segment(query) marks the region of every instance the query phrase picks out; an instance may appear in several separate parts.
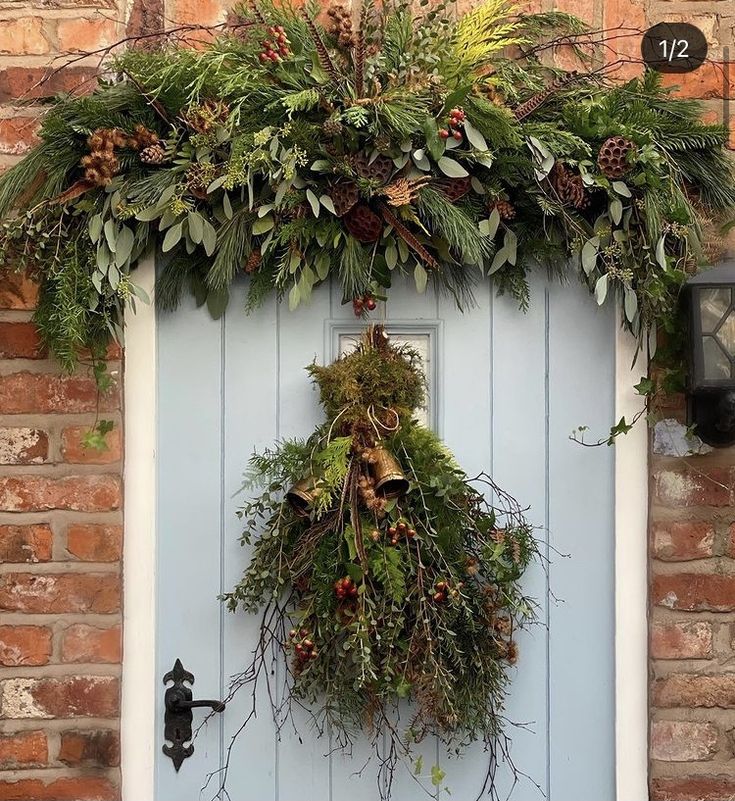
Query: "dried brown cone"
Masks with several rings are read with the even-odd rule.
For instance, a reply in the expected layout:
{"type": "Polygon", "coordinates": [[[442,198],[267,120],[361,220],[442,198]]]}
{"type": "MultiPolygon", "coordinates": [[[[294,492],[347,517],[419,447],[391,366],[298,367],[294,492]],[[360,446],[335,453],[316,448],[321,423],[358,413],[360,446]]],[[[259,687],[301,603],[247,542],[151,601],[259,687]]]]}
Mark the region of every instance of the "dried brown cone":
{"type": "Polygon", "coordinates": [[[333,137],[340,135],[344,131],[344,126],[340,120],[336,119],[328,119],[323,123],[322,128],[326,136],[333,137]]]}
{"type": "Polygon", "coordinates": [[[330,7],[327,11],[329,19],[327,27],[328,32],[337,39],[339,46],[346,49],[354,47],[356,42],[356,38],[353,32],[351,15],[349,11],[345,6],[339,4],[330,7]]]}
{"type": "Polygon", "coordinates": [[[160,165],[166,162],[166,151],[160,142],[144,149],[140,153],[140,161],[145,164],[154,165],[160,165]]]}
{"type": "Polygon", "coordinates": [[[87,140],[87,144],[91,153],[100,152],[111,152],[116,148],[125,147],[128,143],[128,138],[123,131],[113,128],[101,128],[94,131],[87,140]]]}
{"type": "Polygon", "coordinates": [[[251,274],[255,272],[260,265],[262,258],[262,254],[260,249],[256,248],[252,250],[247,259],[244,266],[244,272],[247,274],[251,274]]]}
{"type": "Polygon", "coordinates": [[[453,179],[443,179],[436,184],[437,188],[451,200],[454,202],[462,198],[470,191],[471,185],[471,181],[470,177],[464,177],[453,179]]]}
{"type": "Polygon", "coordinates": [[[96,186],[107,186],[118,172],[120,167],[118,159],[114,156],[111,150],[106,150],[102,151],[96,151],[86,156],[81,159],[81,166],[85,168],[85,179],[96,186]]]}
{"type": "Polygon", "coordinates": [[[343,218],[345,226],[351,235],[355,237],[358,241],[365,243],[371,243],[376,241],[380,238],[383,228],[383,224],[381,218],[376,214],[365,204],[356,204],[343,218]]]}
{"type": "Polygon", "coordinates": [[[137,124],[134,129],[133,133],[128,139],[128,146],[135,150],[139,151],[151,146],[159,143],[159,137],[155,132],[147,128],[141,124],[137,124]]]}
{"type": "Polygon", "coordinates": [[[513,220],[516,216],[516,210],[512,203],[504,199],[498,199],[489,204],[489,211],[497,210],[501,220],[506,221],[513,220]]]}
{"type": "Polygon", "coordinates": [[[599,168],[606,177],[613,180],[618,179],[628,172],[631,168],[628,158],[629,154],[634,150],[635,146],[632,141],[622,136],[614,136],[607,139],[602,145],[599,152],[597,162],[599,168]]]}
{"type": "Polygon", "coordinates": [[[359,176],[366,179],[373,180],[381,184],[386,184],[390,178],[394,169],[394,165],[391,159],[383,155],[379,155],[371,162],[367,154],[361,152],[352,158],[353,167],[359,176]]]}
{"type": "Polygon", "coordinates": [[[549,176],[549,180],[560,202],[565,205],[571,205],[580,211],[590,206],[590,199],[580,175],[573,172],[560,163],[556,162],[549,176]]]}
{"type": "Polygon", "coordinates": [[[337,217],[342,217],[350,211],[358,202],[359,196],[357,185],[352,181],[343,181],[333,185],[329,191],[329,196],[331,197],[337,217]]]}

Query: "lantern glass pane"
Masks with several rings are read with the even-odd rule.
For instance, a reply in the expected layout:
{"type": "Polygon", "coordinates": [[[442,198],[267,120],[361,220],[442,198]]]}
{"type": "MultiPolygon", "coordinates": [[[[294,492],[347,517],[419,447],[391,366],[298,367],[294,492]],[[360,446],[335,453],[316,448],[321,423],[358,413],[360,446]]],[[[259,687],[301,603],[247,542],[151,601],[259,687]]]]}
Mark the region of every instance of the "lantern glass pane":
{"type": "Polygon", "coordinates": [[[726,351],[731,357],[735,357],[735,310],[732,310],[717,333],[717,338],[726,351]]]}
{"type": "Polygon", "coordinates": [[[713,333],[731,305],[731,289],[728,287],[718,287],[716,288],[708,288],[700,290],[699,295],[699,301],[703,333],[713,333]]]}
{"type": "Polygon", "coordinates": [[[703,339],[704,377],[707,381],[727,379],[731,379],[731,365],[730,361],[723,350],[713,337],[706,335],[703,339]]]}

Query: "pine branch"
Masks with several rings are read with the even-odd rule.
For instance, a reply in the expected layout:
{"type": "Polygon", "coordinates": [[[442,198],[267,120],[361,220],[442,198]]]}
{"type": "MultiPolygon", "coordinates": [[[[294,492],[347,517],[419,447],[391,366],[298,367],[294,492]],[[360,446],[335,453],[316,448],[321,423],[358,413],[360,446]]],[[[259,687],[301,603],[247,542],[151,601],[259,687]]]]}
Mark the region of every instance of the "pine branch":
{"type": "Polygon", "coordinates": [[[388,209],[386,205],[381,204],[380,209],[384,219],[402,237],[406,243],[425,263],[430,269],[439,270],[440,265],[429,252],[418,240],[408,228],[388,209]]]}
{"type": "Polygon", "coordinates": [[[578,80],[580,76],[578,72],[574,71],[558,78],[553,81],[547,88],[533,96],[512,110],[516,120],[521,120],[533,113],[560,89],[572,82],[578,80]]]}
{"type": "Polygon", "coordinates": [[[339,74],[320,35],[316,26],[306,10],[304,10],[303,15],[316,50],[319,60],[321,66],[335,83],[339,81],[339,74]]]}

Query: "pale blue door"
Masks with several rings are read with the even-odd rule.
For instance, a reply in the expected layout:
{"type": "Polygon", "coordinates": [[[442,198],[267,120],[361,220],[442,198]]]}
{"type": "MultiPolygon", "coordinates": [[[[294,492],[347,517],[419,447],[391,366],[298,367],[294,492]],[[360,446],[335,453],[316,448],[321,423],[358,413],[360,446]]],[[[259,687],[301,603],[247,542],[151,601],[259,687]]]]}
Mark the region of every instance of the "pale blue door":
{"type": "MultiPolygon", "coordinates": [[[[478,306],[462,315],[448,299],[417,295],[412,287],[393,289],[386,319],[398,335],[418,338],[429,357],[429,419],[470,474],[487,469],[497,481],[530,507],[528,517],[549,532],[548,569],[536,568],[527,578],[528,591],[541,603],[540,624],[523,636],[507,717],[524,727],[510,730],[514,764],[526,775],[512,791],[512,801],[614,801],[614,448],[584,448],[569,440],[570,431],[583,424],[602,434],[613,420],[615,324],[611,308],[598,309],[583,288],[535,281],[530,308],[525,314],[485,286],[477,294],[478,306]]],[[[225,697],[230,678],[248,664],[258,624],[254,618],[226,613],[216,596],[235,585],[249,554],[238,544],[237,494],[248,455],[280,438],[308,434],[320,418],[316,395],[303,368],[315,358],[324,363],[335,356],[341,337],[359,329],[351,310],[325,289],[314,293],[311,305],[291,312],[271,301],[251,316],[243,314],[245,286],[237,287],[226,318],[216,322],[190,304],[175,314],[158,317],[158,514],[157,657],[159,678],[179,659],[195,676],[194,697],[225,697]]],[[[351,761],[329,753],[329,743],[302,729],[302,740],[287,728],[276,738],[266,699],[258,698],[257,714],[233,745],[227,784],[232,801],[376,801],[375,773],[370,765],[358,776],[368,753],[355,752],[351,761]]],[[[158,752],[155,801],[194,801],[215,797],[227,748],[249,711],[251,700],[244,692],[197,734],[194,753],[176,772],[170,759],[158,752]]],[[[449,759],[432,742],[423,744],[426,768],[439,761],[454,801],[473,801],[480,788],[488,756],[476,748],[461,760],[449,759]]],[[[424,796],[405,772],[395,781],[393,801],[416,801],[424,796]]],[[[163,744],[163,683],[158,692],[158,747],[163,744]]],[[[498,781],[507,793],[507,773],[501,765],[498,781]]],[[[194,727],[204,719],[204,711],[194,710],[194,727]]]]}

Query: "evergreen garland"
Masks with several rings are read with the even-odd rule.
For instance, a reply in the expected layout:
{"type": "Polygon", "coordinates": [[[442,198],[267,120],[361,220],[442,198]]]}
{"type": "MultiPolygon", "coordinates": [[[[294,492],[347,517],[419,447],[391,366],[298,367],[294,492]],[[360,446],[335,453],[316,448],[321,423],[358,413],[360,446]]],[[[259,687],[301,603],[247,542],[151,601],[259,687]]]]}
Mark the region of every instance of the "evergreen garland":
{"type": "Polygon", "coordinates": [[[88,97],[60,97],[45,114],[38,147],[0,178],[0,258],[4,269],[28,268],[41,279],[43,300],[37,320],[44,339],[67,367],[73,367],[75,350],[97,344],[102,329],[114,336],[127,301],[140,293],[129,275],[144,252],[166,253],[169,260],[156,289],[157,303],[170,310],[189,289],[217,316],[227,307],[230,283],[243,271],[251,276],[248,309],[274,290],[294,307],[308,300],[314,287],[334,276],[360,316],[388,293],[395,271],[412,275],[420,292],[429,284],[452,294],[463,307],[472,303],[472,285],[488,276],[524,306],[528,298],[527,272],[538,264],[557,271],[573,264],[600,304],[613,293],[622,304],[628,326],[639,337],[656,325],[672,329],[680,286],[703,259],[702,234],[714,216],[735,206],[735,183],[723,126],[702,124],[699,103],[672,98],[654,71],[620,85],[608,84],[599,71],[567,73],[543,65],[539,57],[556,40],[573,43],[587,36],[580,20],[562,13],[521,14],[504,0],[488,0],[457,20],[448,3],[414,8],[405,0],[377,5],[367,0],[354,18],[339,6],[330,7],[323,23],[316,10],[263,0],[236,8],[233,25],[204,48],[195,50],[163,42],[158,49],[131,49],[110,60],[98,89],[88,97]],[[79,312],[80,296],[68,290],[83,274],[89,290],[86,313],[79,312]]]}

